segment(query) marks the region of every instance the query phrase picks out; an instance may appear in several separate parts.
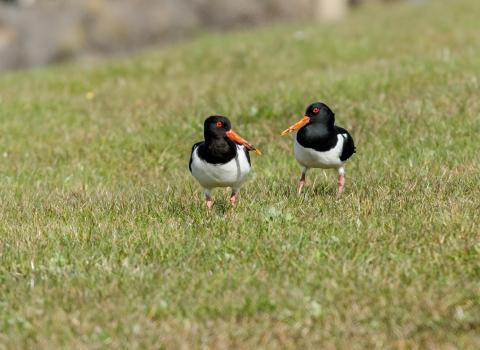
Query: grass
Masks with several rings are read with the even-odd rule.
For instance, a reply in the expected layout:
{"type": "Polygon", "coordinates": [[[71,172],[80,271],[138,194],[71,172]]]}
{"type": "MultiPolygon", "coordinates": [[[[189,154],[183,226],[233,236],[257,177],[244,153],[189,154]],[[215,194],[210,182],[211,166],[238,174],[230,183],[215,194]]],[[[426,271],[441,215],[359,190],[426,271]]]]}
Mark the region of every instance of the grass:
{"type": "Polygon", "coordinates": [[[480,40],[478,29],[479,2],[460,0],[366,8],[352,14],[346,23],[336,25],[292,24],[220,35],[208,35],[192,42],[91,67],[77,64],[0,76],[0,194],[0,348],[329,348],[480,348],[479,143],[480,40]],[[230,117],[236,130],[262,150],[263,157],[252,156],[254,175],[242,190],[237,209],[228,208],[228,191],[216,190],[213,212],[205,212],[200,188],[188,172],[190,145],[201,139],[203,118],[216,112],[230,117]],[[345,196],[336,200],[336,173],[318,170],[309,172],[305,194],[297,197],[295,188],[300,169],[293,158],[292,141],[278,134],[301,116],[308,102],[323,100],[335,110],[338,124],[351,130],[359,152],[348,162],[345,196]]]}

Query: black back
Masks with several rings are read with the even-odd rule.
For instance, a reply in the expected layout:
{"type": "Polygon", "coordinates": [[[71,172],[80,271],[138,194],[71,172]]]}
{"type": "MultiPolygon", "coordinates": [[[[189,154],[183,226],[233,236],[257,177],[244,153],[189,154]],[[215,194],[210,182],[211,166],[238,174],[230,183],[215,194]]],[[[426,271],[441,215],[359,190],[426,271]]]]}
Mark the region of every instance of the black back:
{"type": "MultiPolygon", "coordinates": [[[[227,163],[234,158],[237,154],[236,145],[235,146],[235,151],[233,155],[229,152],[223,155],[218,156],[211,153],[205,145],[205,141],[201,141],[196,143],[192,146],[191,154],[189,162],[189,168],[190,172],[192,171],[191,166],[193,159],[192,159],[194,151],[199,146],[198,152],[198,156],[203,160],[211,164],[223,164],[227,163]]],[[[244,146],[243,151],[245,154],[249,164],[251,167],[251,162],[249,152],[244,146]]]]}
{"type": "Polygon", "coordinates": [[[198,148],[198,156],[203,160],[211,164],[223,164],[227,163],[236,157],[237,153],[237,149],[236,145],[233,141],[229,140],[224,143],[216,142],[212,144],[208,144],[204,141],[199,142],[193,145],[190,159],[189,166],[191,172],[191,166],[193,154],[196,148],[198,148]]]}
{"type": "Polygon", "coordinates": [[[353,139],[349,133],[348,132],[348,131],[343,128],[339,127],[335,127],[337,134],[341,134],[344,138],[344,142],[341,155],[340,156],[341,161],[345,161],[351,157],[356,151],[356,147],[355,147],[353,139]],[[343,135],[346,134],[346,136],[343,135]]]}
{"type": "Polygon", "coordinates": [[[351,157],[352,154],[355,153],[355,146],[352,138],[346,130],[340,127],[335,126],[335,115],[328,106],[320,102],[316,102],[307,107],[305,114],[310,118],[310,122],[306,125],[299,129],[296,137],[299,144],[306,148],[310,148],[320,152],[325,152],[335,147],[338,141],[338,134],[345,134],[343,147],[340,159],[344,161],[351,157]]]}
{"type": "Polygon", "coordinates": [[[251,152],[244,147],[243,149],[244,151],[249,164],[251,167],[251,162],[249,152],[251,152]]]}
{"type": "Polygon", "coordinates": [[[337,135],[334,127],[330,128],[324,125],[320,124],[308,124],[299,129],[297,135],[297,139],[298,143],[304,147],[313,149],[317,151],[323,152],[327,151],[331,149],[336,146],[337,140],[337,135]]]}
{"type": "Polygon", "coordinates": [[[200,145],[204,143],[204,141],[201,141],[196,143],[192,146],[191,153],[191,154],[189,162],[189,168],[190,172],[192,171],[191,164],[192,166],[193,156],[194,150],[200,145]]]}
{"type": "MultiPolygon", "coordinates": [[[[198,148],[198,156],[203,160],[211,164],[226,164],[237,156],[237,144],[231,140],[226,136],[225,132],[231,129],[230,121],[226,117],[220,116],[211,116],[205,120],[204,127],[204,133],[205,141],[200,141],[193,145],[189,165],[190,173],[191,171],[191,167],[193,154],[196,148],[198,148]],[[219,122],[223,123],[221,127],[215,126],[219,122]]],[[[249,163],[251,166],[249,152],[245,148],[243,148],[249,163]]]]}

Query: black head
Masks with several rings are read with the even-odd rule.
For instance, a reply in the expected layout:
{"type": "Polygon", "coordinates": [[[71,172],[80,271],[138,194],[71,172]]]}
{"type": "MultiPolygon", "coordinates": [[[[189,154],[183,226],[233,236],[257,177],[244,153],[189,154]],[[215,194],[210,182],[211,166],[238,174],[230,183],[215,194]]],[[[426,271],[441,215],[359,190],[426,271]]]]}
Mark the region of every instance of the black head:
{"type": "Polygon", "coordinates": [[[335,115],[332,111],[326,104],[319,102],[315,102],[308,106],[306,110],[305,115],[310,118],[310,123],[315,123],[332,124],[333,126],[335,119],[335,115]]]}
{"type": "Polygon", "coordinates": [[[214,144],[218,145],[223,144],[225,147],[225,142],[231,146],[236,144],[243,145],[246,149],[250,151],[254,151],[259,155],[262,153],[257,149],[250,143],[239,135],[231,128],[231,124],[228,118],[221,116],[215,115],[217,116],[211,116],[206,119],[204,123],[204,135],[206,143],[211,145],[214,144]]]}
{"type": "Polygon", "coordinates": [[[286,135],[305,126],[312,124],[321,125],[329,130],[334,127],[335,117],[334,113],[330,109],[326,104],[319,102],[315,102],[308,106],[302,119],[285,130],[280,135],[286,135]]]}
{"type": "Polygon", "coordinates": [[[228,118],[221,116],[210,116],[205,120],[204,125],[204,135],[205,139],[221,139],[226,137],[226,133],[231,129],[231,124],[228,118]]]}

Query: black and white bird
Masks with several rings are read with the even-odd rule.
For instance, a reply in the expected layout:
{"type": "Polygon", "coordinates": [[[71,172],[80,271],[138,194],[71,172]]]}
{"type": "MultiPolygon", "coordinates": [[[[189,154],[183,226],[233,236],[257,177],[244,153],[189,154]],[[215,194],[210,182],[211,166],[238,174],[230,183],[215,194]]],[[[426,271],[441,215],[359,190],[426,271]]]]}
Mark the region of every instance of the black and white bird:
{"type": "Polygon", "coordinates": [[[235,205],[240,188],[246,179],[251,169],[251,164],[249,151],[254,151],[258,154],[262,154],[255,147],[232,130],[230,120],[223,116],[209,116],[204,123],[204,136],[205,140],[194,144],[192,148],[189,166],[191,173],[204,189],[205,199],[207,208],[211,208],[213,204],[211,193],[212,189],[218,187],[230,187],[232,191],[230,198],[230,204],[235,205]]]}
{"type": "Polygon", "coordinates": [[[355,152],[355,146],[352,138],[348,131],[335,125],[335,115],[327,105],[321,102],[317,102],[312,104],[306,109],[305,116],[299,121],[282,132],[281,135],[286,135],[296,130],[298,130],[294,138],[294,154],[297,161],[302,167],[298,190],[300,194],[305,184],[305,175],[308,169],[313,168],[322,168],[324,169],[333,168],[338,170],[338,192],[339,196],[343,192],[345,181],[345,163],[355,152]]]}

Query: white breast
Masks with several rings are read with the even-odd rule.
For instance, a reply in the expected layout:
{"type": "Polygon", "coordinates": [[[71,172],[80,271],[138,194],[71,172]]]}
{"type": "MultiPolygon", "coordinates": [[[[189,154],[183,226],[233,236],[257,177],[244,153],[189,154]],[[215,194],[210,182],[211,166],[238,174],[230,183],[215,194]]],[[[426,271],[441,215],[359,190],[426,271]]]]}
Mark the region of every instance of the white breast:
{"type": "Polygon", "coordinates": [[[216,187],[226,187],[239,188],[245,180],[251,168],[245,153],[243,146],[237,145],[237,156],[227,163],[223,164],[210,164],[203,160],[198,155],[198,146],[194,151],[192,157],[192,165],[191,163],[192,174],[203,187],[209,189],[216,187]]]}
{"type": "Polygon", "coordinates": [[[337,138],[337,142],[335,146],[331,149],[323,152],[317,151],[313,149],[304,147],[298,143],[296,135],[295,134],[294,141],[294,152],[296,160],[303,166],[309,168],[337,168],[341,167],[344,163],[340,160],[340,156],[342,152],[344,141],[344,136],[338,133],[337,138]]]}

